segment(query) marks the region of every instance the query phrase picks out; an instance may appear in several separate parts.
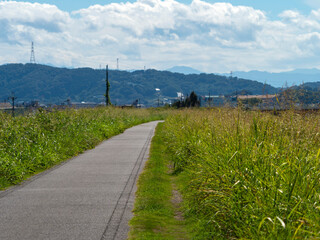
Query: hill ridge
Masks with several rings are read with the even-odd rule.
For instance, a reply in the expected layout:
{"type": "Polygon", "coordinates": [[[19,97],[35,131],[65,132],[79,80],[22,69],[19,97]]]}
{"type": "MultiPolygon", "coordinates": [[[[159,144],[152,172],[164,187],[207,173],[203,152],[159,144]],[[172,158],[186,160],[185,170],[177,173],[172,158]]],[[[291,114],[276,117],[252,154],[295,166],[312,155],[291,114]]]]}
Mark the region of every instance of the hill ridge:
{"type": "MultiPolygon", "coordinates": [[[[61,103],[69,98],[73,101],[100,102],[104,102],[105,84],[105,70],[100,70],[89,68],[76,68],[72,69],[55,67],[37,64],[8,64],[0,66],[0,101],[8,97],[14,91],[18,101],[23,101],[38,100],[44,103],[61,103]]],[[[206,95],[209,93],[213,95],[221,95],[230,94],[236,91],[247,90],[253,94],[274,93],[278,91],[276,88],[255,81],[237,78],[237,77],[232,78],[213,74],[192,74],[188,75],[166,71],[160,71],[153,69],[146,70],[137,70],[132,72],[115,70],[109,70],[109,78],[111,86],[110,93],[112,102],[117,105],[128,104],[132,103],[135,99],[140,99],[142,103],[148,106],[154,105],[158,96],[155,90],[157,88],[161,89],[161,98],[175,98],[178,91],[188,95],[191,91],[195,91],[199,95],[206,95]]]]}

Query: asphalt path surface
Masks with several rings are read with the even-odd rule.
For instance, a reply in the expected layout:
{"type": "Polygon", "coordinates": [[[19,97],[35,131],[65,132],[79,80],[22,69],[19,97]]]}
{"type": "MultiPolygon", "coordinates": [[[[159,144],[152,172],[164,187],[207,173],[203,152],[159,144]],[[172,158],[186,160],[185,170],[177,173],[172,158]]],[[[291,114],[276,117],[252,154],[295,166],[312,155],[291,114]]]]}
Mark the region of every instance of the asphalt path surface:
{"type": "Polygon", "coordinates": [[[67,239],[88,240],[95,239],[99,240],[110,239],[126,239],[129,229],[128,222],[131,218],[137,179],[148,156],[150,143],[156,126],[158,122],[151,122],[128,129],[123,133],[104,142],[95,148],[84,153],[70,160],[36,176],[16,187],[0,192],[0,239],[34,240],[39,239],[67,239]]]}

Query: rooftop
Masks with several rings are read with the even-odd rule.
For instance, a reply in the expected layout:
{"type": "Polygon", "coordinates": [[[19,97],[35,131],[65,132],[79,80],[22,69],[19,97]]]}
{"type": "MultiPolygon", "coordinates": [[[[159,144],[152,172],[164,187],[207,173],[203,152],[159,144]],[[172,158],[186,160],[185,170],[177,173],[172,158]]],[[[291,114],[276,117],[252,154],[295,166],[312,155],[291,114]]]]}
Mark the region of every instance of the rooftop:
{"type": "Polygon", "coordinates": [[[253,98],[260,99],[271,99],[276,97],[276,95],[240,95],[236,97],[239,99],[255,99],[253,98]]]}

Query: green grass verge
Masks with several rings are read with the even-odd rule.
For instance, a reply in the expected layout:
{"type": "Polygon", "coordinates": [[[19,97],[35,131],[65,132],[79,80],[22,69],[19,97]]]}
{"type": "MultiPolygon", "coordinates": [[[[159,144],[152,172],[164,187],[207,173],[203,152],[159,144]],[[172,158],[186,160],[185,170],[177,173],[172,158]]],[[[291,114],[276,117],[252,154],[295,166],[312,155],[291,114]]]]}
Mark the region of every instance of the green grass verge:
{"type": "Polygon", "coordinates": [[[164,239],[168,240],[173,239],[189,239],[188,233],[186,231],[186,226],[183,220],[175,218],[179,207],[178,204],[172,203],[173,184],[176,184],[176,177],[171,174],[169,168],[170,162],[165,150],[165,145],[163,137],[163,122],[157,125],[156,133],[151,143],[150,157],[138,181],[138,189],[136,196],[134,211],[134,216],[130,222],[131,230],[129,234],[129,239],[140,239],[138,240],[149,239],[155,240],[158,239],[164,239]]]}
{"type": "Polygon", "coordinates": [[[120,133],[126,129],[135,125],[150,121],[163,119],[166,115],[166,111],[158,109],[129,109],[107,108],[86,109],[79,110],[69,109],[62,111],[47,112],[42,111],[26,116],[20,116],[13,118],[7,114],[0,113],[0,190],[18,183],[37,173],[41,172],[86,150],[94,147],[102,141],[120,133]]]}

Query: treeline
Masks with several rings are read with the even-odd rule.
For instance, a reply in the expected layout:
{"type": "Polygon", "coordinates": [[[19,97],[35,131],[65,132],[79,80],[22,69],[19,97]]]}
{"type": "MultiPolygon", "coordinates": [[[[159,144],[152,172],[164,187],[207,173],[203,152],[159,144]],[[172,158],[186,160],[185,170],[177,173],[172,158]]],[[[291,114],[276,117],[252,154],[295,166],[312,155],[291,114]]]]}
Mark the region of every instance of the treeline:
{"type": "MultiPolygon", "coordinates": [[[[100,70],[88,68],[69,69],[52,67],[43,65],[31,64],[9,64],[0,66],[0,101],[8,97],[13,91],[18,98],[17,101],[24,101],[37,100],[43,103],[54,103],[58,104],[70,98],[72,102],[104,102],[105,86],[105,69],[100,70]]],[[[132,72],[112,70],[109,71],[110,89],[110,97],[113,104],[117,105],[130,104],[136,99],[140,99],[141,103],[148,106],[155,106],[158,98],[156,88],[160,89],[161,98],[166,98],[171,99],[177,97],[177,91],[185,94],[194,91],[201,96],[210,94],[215,95],[225,95],[245,89],[255,94],[261,94],[264,92],[271,94],[277,92],[277,88],[254,81],[236,78],[232,78],[213,74],[193,74],[187,75],[165,71],[159,71],[150,69],[145,71],[141,70],[132,72]]]]}
{"type": "Polygon", "coordinates": [[[280,92],[279,99],[280,101],[289,105],[290,104],[304,104],[308,105],[313,104],[319,104],[320,102],[320,90],[316,88],[312,88],[307,86],[301,85],[302,86],[288,88],[280,92]]]}

